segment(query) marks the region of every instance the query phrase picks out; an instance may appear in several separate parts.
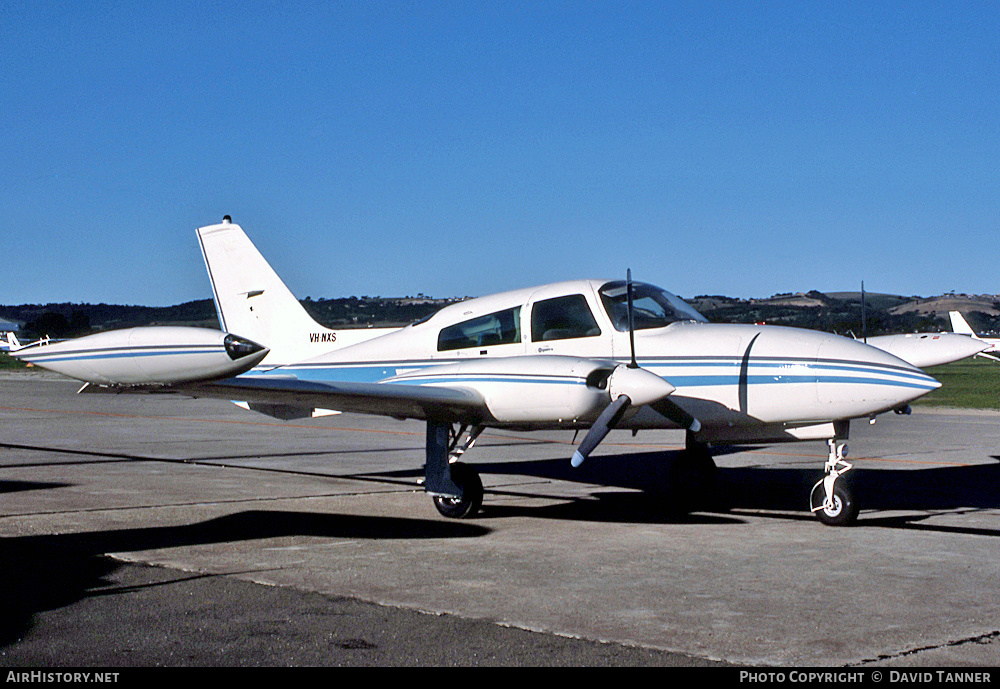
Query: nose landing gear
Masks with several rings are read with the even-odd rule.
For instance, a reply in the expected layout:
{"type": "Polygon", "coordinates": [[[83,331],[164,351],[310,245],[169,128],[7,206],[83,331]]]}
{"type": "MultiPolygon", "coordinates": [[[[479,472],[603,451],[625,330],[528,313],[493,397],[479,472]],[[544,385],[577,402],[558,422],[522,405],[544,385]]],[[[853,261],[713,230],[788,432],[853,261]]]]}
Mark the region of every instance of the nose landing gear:
{"type": "Polygon", "coordinates": [[[837,481],[841,476],[851,469],[852,465],[844,460],[847,454],[847,446],[843,440],[834,438],[828,441],[830,453],[824,469],[825,477],[815,484],[810,495],[810,508],[825,525],[841,526],[853,524],[858,515],[859,507],[845,481],[837,481]]]}

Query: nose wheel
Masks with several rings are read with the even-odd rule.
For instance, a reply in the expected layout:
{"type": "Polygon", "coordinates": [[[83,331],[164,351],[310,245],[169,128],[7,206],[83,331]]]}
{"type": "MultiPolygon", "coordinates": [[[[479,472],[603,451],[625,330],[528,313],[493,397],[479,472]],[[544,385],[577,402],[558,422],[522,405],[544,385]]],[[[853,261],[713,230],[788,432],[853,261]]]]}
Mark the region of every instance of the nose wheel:
{"type": "Polygon", "coordinates": [[[810,495],[810,508],[822,523],[832,526],[844,526],[854,523],[858,515],[859,507],[845,481],[839,479],[853,466],[844,460],[847,454],[846,444],[841,440],[833,439],[828,442],[830,453],[824,469],[825,477],[815,484],[810,495]]]}

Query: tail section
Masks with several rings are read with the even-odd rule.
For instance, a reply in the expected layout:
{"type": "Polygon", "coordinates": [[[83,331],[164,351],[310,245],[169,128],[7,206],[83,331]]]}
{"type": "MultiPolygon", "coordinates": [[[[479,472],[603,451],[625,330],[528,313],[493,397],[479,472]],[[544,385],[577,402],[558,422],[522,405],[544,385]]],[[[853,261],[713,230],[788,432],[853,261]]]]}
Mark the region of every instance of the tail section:
{"type": "Polygon", "coordinates": [[[22,348],[22,346],[14,333],[9,330],[6,334],[6,342],[0,345],[0,350],[4,350],[13,352],[22,348]]]}
{"type": "Polygon", "coordinates": [[[976,333],[972,329],[959,311],[950,311],[949,314],[953,331],[960,334],[969,335],[975,337],[976,333]]]}
{"type": "Polygon", "coordinates": [[[262,365],[278,366],[302,361],[387,332],[376,329],[336,331],[322,326],[310,316],[249,239],[241,227],[226,216],[223,223],[199,228],[197,232],[212,287],[221,329],[258,342],[271,350],[262,365]]]}

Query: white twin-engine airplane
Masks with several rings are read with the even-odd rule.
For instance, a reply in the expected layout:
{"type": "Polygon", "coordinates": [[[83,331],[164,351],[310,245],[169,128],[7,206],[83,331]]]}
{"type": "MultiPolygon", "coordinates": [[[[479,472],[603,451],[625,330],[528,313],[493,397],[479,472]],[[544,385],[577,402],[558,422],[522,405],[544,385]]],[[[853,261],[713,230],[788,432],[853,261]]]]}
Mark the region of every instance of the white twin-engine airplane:
{"type": "Polygon", "coordinates": [[[223,398],[286,419],[333,410],[426,420],[425,488],[443,516],[471,517],[480,509],[484,491],[477,471],[457,461],[486,427],[518,430],[587,429],[571,460],[578,467],[612,429],[686,429],[687,447],[678,460],[696,472],[714,469],[708,443],[757,443],[824,439],[830,447],[824,476],[810,492],[810,507],[825,524],[849,524],[860,509],[841,476],[851,467],[844,459],[850,420],[892,411],[905,414],[910,402],[941,385],[916,367],[882,350],[848,338],[808,330],[774,326],[712,324],[679,298],[655,286],[628,280],[577,280],[481,297],[446,306],[433,315],[403,328],[330,330],[313,321],[238,226],[226,220],[197,230],[223,332],[196,328],[152,327],[102,333],[59,343],[23,347],[11,355],[87,382],[82,391],[173,390],[196,397],[223,398]]]}
{"type": "Polygon", "coordinates": [[[919,368],[924,368],[949,363],[980,354],[990,346],[984,342],[955,333],[942,332],[938,333],[916,333],[896,334],[867,337],[862,340],[867,344],[883,350],[919,368]]]}
{"type": "Polygon", "coordinates": [[[977,355],[998,361],[1000,361],[1000,357],[997,356],[1000,351],[1000,338],[989,338],[979,336],[971,327],[963,316],[960,311],[950,311],[949,314],[954,333],[981,344],[983,348],[977,355]]]}

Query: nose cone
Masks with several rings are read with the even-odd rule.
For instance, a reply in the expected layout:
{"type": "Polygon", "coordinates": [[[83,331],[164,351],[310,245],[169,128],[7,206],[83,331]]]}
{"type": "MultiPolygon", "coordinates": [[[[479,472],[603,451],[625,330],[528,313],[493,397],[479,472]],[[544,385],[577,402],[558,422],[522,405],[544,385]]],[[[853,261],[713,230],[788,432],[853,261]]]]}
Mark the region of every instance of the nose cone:
{"type": "Polygon", "coordinates": [[[901,407],[942,386],[936,380],[906,361],[882,349],[858,341],[827,334],[817,351],[817,394],[820,402],[835,410],[832,418],[850,418],[869,415],[901,407]]]}
{"type": "Polygon", "coordinates": [[[776,326],[761,326],[743,332],[740,348],[739,404],[732,407],[765,422],[821,422],[864,417],[902,407],[940,386],[938,382],[917,368],[885,351],[845,337],[809,330],[776,326]]]}

